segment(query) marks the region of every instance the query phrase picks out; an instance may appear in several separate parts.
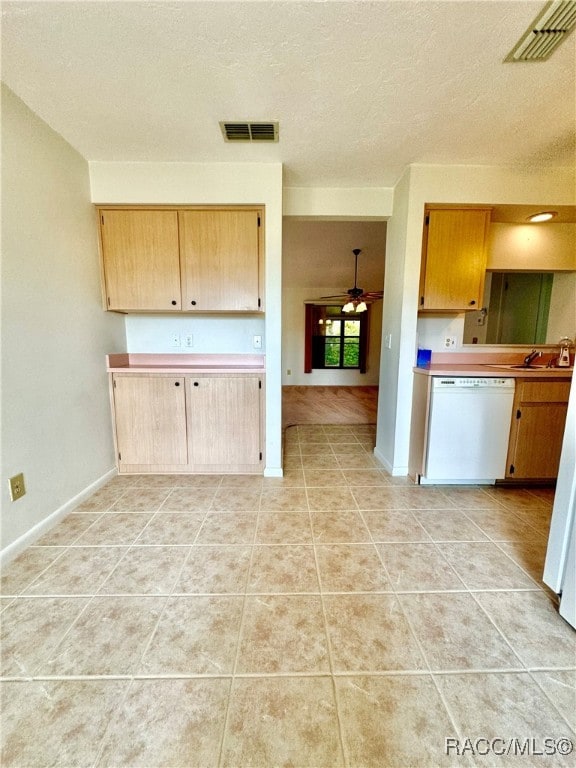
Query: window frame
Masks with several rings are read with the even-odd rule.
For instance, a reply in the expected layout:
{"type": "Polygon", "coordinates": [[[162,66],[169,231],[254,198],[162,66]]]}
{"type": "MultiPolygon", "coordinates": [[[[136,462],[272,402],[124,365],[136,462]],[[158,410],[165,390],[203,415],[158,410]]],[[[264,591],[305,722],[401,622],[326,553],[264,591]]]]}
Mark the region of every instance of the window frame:
{"type": "MultiPolygon", "coordinates": [[[[313,370],[356,371],[364,375],[367,370],[367,359],[369,332],[369,326],[370,304],[364,313],[337,313],[327,315],[328,307],[338,307],[338,304],[321,304],[306,303],[305,308],[305,349],[304,372],[311,374],[313,370]],[[348,320],[352,319],[360,321],[359,344],[359,366],[353,366],[325,366],[319,367],[314,365],[313,357],[314,339],[320,337],[326,338],[324,334],[315,333],[320,320],[326,321],[327,317],[334,319],[348,320]]],[[[340,335],[342,342],[340,359],[343,360],[343,352],[344,326],[340,335]]]]}

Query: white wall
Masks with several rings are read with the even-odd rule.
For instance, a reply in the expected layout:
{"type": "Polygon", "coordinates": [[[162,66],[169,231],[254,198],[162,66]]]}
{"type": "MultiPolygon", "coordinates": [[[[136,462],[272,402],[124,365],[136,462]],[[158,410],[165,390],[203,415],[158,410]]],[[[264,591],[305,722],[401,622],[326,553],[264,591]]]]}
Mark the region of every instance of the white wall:
{"type": "MultiPolygon", "coordinates": [[[[405,464],[395,465],[396,445],[402,444],[403,436],[409,429],[409,416],[403,408],[396,405],[405,403],[404,389],[408,384],[408,374],[414,363],[416,351],[417,289],[414,296],[411,280],[406,280],[406,274],[414,271],[414,264],[407,270],[407,256],[418,247],[417,232],[408,225],[418,212],[414,213],[410,197],[410,190],[412,182],[412,169],[408,167],[396,186],[394,196],[394,214],[387,224],[387,237],[382,328],[382,351],[375,454],[389,471],[398,474],[407,474],[407,453],[405,464]]],[[[420,277],[418,264],[417,281],[420,277]]]]}
{"type": "Polygon", "coordinates": [[[488,247],[487,269],[495,271],[510,270],[558,271],[565,270],[576,270],[576,224],[564,224],[548,223],[519,225],[494,222],[490,225],[488,247]]]}
{"type": "Polygon", "coordinates": [[[6,88],[2,87],[2,474],[1,493],[3,555],[7,557],[35,538],[51,515],[53,522],[74,499],[114,469],[114,461],[105,354],[122,350],[125,344],[123,318],[102,311],[96,225],[90,198],[88,165],[78,154],[6,88]],[[25,476],[27,494],[17,502],[10,502],[7,479],[21,471],[25,476]]]}
{"type": "Polygon", "coordinates": [[[150,353],[189,354],[202,353],[265,354],[265,322],[263,317],[250,315],[232,317],[224,316],[180,315],[172,314],[168,315],[126,315],[126,329],[127,351],[135,353],[150,353]],[[256,334],[262,337],[262,349],[254,349],[253,338],[256,334]],[[188,335],[192,335],[192,347],[187,347],[185,342],[188,335]],[[180,340],[180,346],[175,346],[172,339],[177,335],[180,340]]]}
{"type": "Polygon", "coordinates": [[[386,222],[368,222],[297,220],[285,217],[283,235],[283,326],[282,339],[283,361],[283,385],[321,385],[362,386],[378,384],[380,368],[380,350],[382,301],[372,303],[370,310],[370,339],[366,374],[355,371],[314,370],[309,374],[304,374],[305,320],[304,300],[345,292],[354,285],[354,259],[352,249],[358,247],[362,250],[358,260],[358,285],[366,290],[383,290],[384,272],[386,222]]]}
{"type": "Polygon", "coordinates": [[[90,162],[90,173],[93,203],[106,204],[265,204],[265,319],[254,325],[254,320],[235,316],[223,318],[182,318],[167,322],[159,316],[152,318],[135,316],[126,321],[130,346],[127,351],[142,351],[150,340],[155,346],[154,351],[174,352],[173,348],[165,347],[164,328],[191,329],[198,338],[190,352],[205,351],[195,344],[206,343],[206,333],[214,329],[216,344],[209,350],[217,352],[254,352],[254,348],[246,349],[246,341],[252,332],[264,335],[266,343],[262,350],[266,355],[266,476],[282,475],[281,462],[282,435],[281,426],[281,347],[282,277],[281,270],[282,226],[282,168],[280,164],[237,163],[172,163],[90,162]],[[157,323],[157,331],[152,330],[152,323],[157,323]]]}
{"type": "Polygon", "coordinates": [[[381,221],[392,214],[394,195],[394,190],[390,188],[316,188],[293,187],[284,189],[283,209],[284,217],[300,217],[326,220],[381,221]]]}
{"type": "Polygon", "coordinates": [[[412,391],[412,368],[419,334],[428,333],[426,325],[417,323],[419,281],[424,207],[426,203],[521,204],[542,206],[573,205],[576,200],[573,171],[567,167],[542,170],[524,167],[520,169],[484,166],[427,166],[413,165],[406,172],[395,189],[394,214],[388,225],[388,233],[383,325],[383,339],[392,331],[392,349],[382,354],[376,455],[396,474],[407,473],[412,391]],[[397,381],[390,381],[386,371],[391,372],[396,366],[398,371],[397,381]],[[391,444],[391,429],[394,428],[394,438],[391,444]],[[399,342],[394,336],[400,330],[399,342]]]}
{"type": "Polygon", "coordinates": [[[416,348],[430,349],[434,352],[462,352],[465,314],[457,315],[419,316],[417,324],[417,333],[416,348]],[[445,337],[456,337],[456,347],[452,348],[445,348],[445,337]]]}

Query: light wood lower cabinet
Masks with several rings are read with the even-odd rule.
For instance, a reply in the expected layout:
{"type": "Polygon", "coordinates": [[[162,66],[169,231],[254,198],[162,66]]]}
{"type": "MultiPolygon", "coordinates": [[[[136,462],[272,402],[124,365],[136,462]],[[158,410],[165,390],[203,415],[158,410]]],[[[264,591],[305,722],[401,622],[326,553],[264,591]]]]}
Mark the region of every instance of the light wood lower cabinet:
{"type": "Polygon", "coordinates": [[[113,381],[113,390],[118,460],[120,465],[175,465],[181,467],[188,464],[188,455],[184,377],[161,377],[130,375],[116,375],[113,381]]]}
{"type": "Polygon", "coordinates": [[[187,379],[189,398],[190,453],[191,464],[206,471],[223,466],[259,465],[260,460],[260,436],[258,427],[260,422],[260,382],[258,377],[228,378],[206,378],[187,379]]]}
{"type": "Polygon", "coordinates": [[[263,376],[240,374],[181,376],[162,374],[131,374],[111,374],[112,407],[119,473],[261,473],[263,466],[263,376]]]}
{"type": "Polygon", "coordinates": [[[565,424],[570,386],[570,381],[526,380],[518,379],[516,386],[509,445],[506,478],[511,479],[555,479],[557,476],[565,424]]]}

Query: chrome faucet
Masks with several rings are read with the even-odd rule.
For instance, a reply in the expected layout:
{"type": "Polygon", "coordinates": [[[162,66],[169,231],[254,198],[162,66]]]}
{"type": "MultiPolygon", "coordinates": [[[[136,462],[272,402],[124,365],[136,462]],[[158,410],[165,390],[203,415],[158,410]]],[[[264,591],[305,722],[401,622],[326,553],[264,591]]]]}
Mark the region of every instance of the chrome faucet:
{"type": "Polygon", "coordinates": [[[530,367],[531,363],[533,362],[533,360],[541,356],[543,352],[540,352],[535,349],[533,349],[524,359],[523,365],[526,367],[530,367]]]}

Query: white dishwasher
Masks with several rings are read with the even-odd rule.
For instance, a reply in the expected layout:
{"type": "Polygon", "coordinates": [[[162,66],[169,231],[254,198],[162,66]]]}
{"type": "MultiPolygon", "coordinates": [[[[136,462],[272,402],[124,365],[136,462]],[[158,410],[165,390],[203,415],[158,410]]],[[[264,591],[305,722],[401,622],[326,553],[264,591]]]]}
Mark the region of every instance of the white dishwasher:
{"type": "Polygon", "coordinates": [[[454,484],[493,484],[495,480],[504,478],[514,394],[515,382],[513,378],[433,376],[431,387],[425,471],[419,482],[423,484],[437,483],[454,484]]]}

